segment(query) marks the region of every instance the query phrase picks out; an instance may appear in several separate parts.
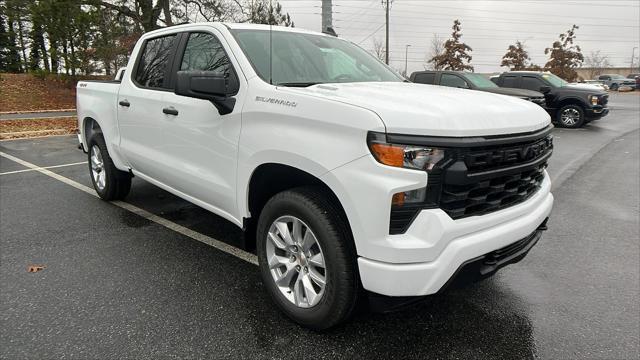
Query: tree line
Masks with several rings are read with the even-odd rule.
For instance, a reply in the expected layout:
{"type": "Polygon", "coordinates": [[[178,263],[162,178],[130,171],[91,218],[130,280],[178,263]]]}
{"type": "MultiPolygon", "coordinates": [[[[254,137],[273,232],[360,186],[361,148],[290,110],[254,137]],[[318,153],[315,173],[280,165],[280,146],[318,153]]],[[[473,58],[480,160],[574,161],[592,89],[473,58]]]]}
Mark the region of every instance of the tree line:
{"type": "MultiPolygon", "coordinates": [[[[569,30],[559,35],[559,39],[553,42],[551,47],[545,49],[545,54],[550,57],[543,67],[532,63],[531,59],[522,42],[518,41],[514,44],[508,46],[506,53],[503,55],[500,66],[507,67],[512,70],[548,71],[570,82],[577,80],[578,75],[575,69],[580,67],[585,60],[580,47],[574,44],[576,37],[576,31],[580,28],[574,24],[569,30]]],[[[475,67],[471,66],[472,54],[472,48],[461,41],[462,33],[460,20],[455,20],[452,28],[453,32],[450,38],[443,42],[436,37],[431,45],[432,51],[431,57],[427,61],[427,66],[435,70],[473,71],[475,67]]],[[[592,57],[601,57],[598,51],[592,57]]],[[[599,63],[604,62],[599,58],[599,63]]]]}
{"type": "Polygon", "coordinates": [[[0,72],[10,72],[14,73],[31,72],[74,75],[81,74],[87,75],[100,72],[110,75],[127,62],[129,54],[139,37],[145,32],[169,26],[200,21],[225,21],[294,26],[289,14],[283,12],[282,7],[277,1],[261,0],[0,0],[0,72]]]}

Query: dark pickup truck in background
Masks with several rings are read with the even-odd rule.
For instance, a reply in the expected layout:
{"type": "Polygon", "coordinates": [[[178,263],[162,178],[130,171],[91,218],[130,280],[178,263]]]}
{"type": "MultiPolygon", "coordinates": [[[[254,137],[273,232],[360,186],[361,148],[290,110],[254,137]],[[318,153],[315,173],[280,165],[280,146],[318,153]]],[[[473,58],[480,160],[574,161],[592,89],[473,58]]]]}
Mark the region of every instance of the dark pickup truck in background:
{"type": "Polygon", "coordinates": [[[609,111],[607,107],[608,95],[605,91],[580,87],[571,85],[564,80],[553,74],[545,72],[519,71],[511,71],[490,79],[501,87],[525,89],[539,91],[545,95],[546,103],[546,109],[556,124],[569,128],[578,128],[593,120],[597,120],[607,115],[609,111]]]}
{"type": "Polygon", "coordinates": [[[411,74],[410,81],[416,83],[454,87],[488,92],[516,97],[533,102],[545,108],[546,100],[541,92],[524,89],[499,87],[484,76],[479,74],[457,71],[418,71],[411,74]]]}

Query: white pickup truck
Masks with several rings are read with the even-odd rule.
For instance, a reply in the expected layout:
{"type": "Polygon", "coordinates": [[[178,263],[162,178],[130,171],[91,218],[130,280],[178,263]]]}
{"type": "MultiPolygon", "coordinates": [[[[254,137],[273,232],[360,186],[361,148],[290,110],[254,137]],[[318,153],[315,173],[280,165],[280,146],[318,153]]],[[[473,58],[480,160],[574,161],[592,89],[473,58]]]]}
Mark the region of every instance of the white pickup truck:
{"type": "Polygon", "coordinates": [[[206,23],[170,27],[145,34],[137,43],[121,80],[78,82],[77,105],[81,147],[88,155],[94,188],[104,200],[124,199],[130,189],[133,175],[221,216],[246,231],[246,239],[253,239],[265,288],[279,308],[298,323],[314,329],[326,329],[347,319],[362,298],[407,299],[438,293],[454,278],[471,275],[475,279],[492,275],[498,268],[523,258],[540,237],[554,203],[546,168],[552,149],[550,116],[539,106],[517,98],[460,89],[410,83],[355,44],[332,36],[296,29],[244,24],[206,23]]]}

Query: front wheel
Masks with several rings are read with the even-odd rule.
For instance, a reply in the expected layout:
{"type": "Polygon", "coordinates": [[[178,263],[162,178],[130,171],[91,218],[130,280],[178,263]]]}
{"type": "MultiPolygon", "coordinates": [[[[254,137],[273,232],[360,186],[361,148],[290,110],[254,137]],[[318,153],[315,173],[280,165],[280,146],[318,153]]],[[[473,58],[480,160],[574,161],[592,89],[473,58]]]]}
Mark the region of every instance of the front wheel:
{"type": "Polygon", "coordinates": [[[585,121],[584,111],[580,106],[572,104],[568,105],[561,107],[557,114],[557,120],[559,124],[563,127],[570,128],[578,128],[584,125],[585,121]]]}
{"type": "Polygon", "coordinates": [[[619,85],[616,83],[615,83],[610,86],[610,90],[615,91],[617,91],[619,89],[619,85]]]}
{"type": "Polygon", "coordinates": [[[103,199],[108,201],[123,199],[129,193],[131,185],[131,175],[126,172],[118,170],[115,166],[108,152],[104,138],[101,133],[96,133],[89,142],[89,148],[88,159],[91,178],[94,188],[99,196],[103,199]]]}
{"type": "Polygon", "coordinates": [[[267,291],[277,306],[288,316],[299,324],[317,330],[327,329],[347,319],[355,308],[359,287],[355,254],[353,250],[353,244],[348,227],[335,204],[320,187],[302,187],[277,194],[267,202],[260,215],[257,230],[257,251],[262,279],[267,291]]]}

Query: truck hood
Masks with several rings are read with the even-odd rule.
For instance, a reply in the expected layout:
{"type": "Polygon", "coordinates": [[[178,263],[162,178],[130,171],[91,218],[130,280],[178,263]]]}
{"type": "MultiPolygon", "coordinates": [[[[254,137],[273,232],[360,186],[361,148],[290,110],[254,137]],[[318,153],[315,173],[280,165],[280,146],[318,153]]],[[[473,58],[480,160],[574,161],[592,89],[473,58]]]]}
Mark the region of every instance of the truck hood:
{"type": "Polygon", "coordinates": [[[531,98],[541,97],[545,96],[541,93],[536,91],[524,89],[512,88],[496,87],[494,88],[478,88],[477,90],[493,93],[512,96],[524,98],[531,98]]]}
{"type": "Polygon", "coordinates": [[[566,87],[577,89],[592,90],[603,91],[603,87],[599,85],[591,84],[574,83],[570,83],[565,86],[566,87]]]}
{"type": "Polygon", "coordinates": [[[304,88],[277,88],[282,91],[300,93],[342,102],[368,109],[376,113],[382,120],[388,133],[440,136],[474,136],[511,134],[535,131],[548,126],[551,118],[539,105],[510,96],[505,96],[485,92],[429,85],[399,82],[364,82],[354,83],[321,84],[304,88]]]}

